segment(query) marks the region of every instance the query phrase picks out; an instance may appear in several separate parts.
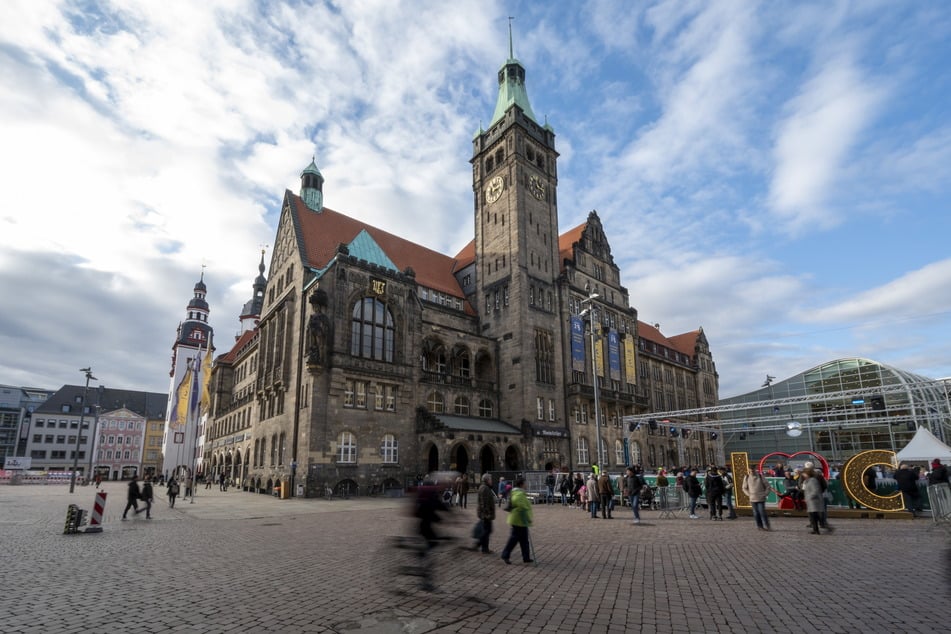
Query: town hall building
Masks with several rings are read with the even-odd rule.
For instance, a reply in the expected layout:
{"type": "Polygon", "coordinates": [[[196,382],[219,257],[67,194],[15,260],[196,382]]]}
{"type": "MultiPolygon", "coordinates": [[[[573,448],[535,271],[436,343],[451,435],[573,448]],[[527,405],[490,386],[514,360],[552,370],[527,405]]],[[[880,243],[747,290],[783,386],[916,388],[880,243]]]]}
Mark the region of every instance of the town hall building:
{"type": "Polygon", "coordinates": [[[232,350],[217,358],[211,384],[212,410],[204,443],[204,469],[231,478],[246,490],[313,496],[328,491],[362,493],[401,488],[434,470],[458,470],[475,479],[481,472],[589,471],[596,465],[615,474],[631,463],[650,468],[672,465],[685,454],[692,465],[714,460],[714,439],[699,435],[673,440],[665,425],[624,426],[623,416],[716,405],[719,379],[703,329],[670,337],[637,319],[599,215],[592,210],[582,224],[561,233],[558,220],[558,155],[552,126],[539,122],[529,104],[524,67],[511,55],[498,72],[499,95],[490,124],[475,135],[471,159],[475,238],[455,255],[442,254],[360,221],[325,204],[324,178],[314,161],[302,173],[299,193],[285,192],[264,292],[263,266],[254,291],[261,299],[253,330],[244,330],[232,350]]]}

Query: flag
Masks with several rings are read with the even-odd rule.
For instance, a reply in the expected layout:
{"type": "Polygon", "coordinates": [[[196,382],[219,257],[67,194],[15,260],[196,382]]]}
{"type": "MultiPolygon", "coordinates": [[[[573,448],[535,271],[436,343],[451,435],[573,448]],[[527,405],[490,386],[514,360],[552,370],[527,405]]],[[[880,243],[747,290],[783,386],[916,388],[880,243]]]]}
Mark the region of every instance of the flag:
{"type": "Polygon", "coordinates": [[[201,383],[202,387],[201,396],[201,409],[206,412],[210,412],[211,402],[210,385],[212,369],[212,362],[213,358],[210,349],[206,351],[206,355],[201,365],[201,383]]]}
{"type": "Polygon", "coordinates": [[[198,354],[193,362],[193,369],[191,377],[192,381],[189,397],[189,414],[197,414],[200,396],[201,396],[199,378],[199,373],[201,366],[201,351],[200,348],[198,354]]]}
{"type": "Polygon", "coordinates": [[[191,363],[188,363],[186,371],[181,381],[176,389],[172,412],[169,418],[170,426],[177,429],[183,427],[187,421],[190,395],[192,380],[192,368],[191,363]]]}

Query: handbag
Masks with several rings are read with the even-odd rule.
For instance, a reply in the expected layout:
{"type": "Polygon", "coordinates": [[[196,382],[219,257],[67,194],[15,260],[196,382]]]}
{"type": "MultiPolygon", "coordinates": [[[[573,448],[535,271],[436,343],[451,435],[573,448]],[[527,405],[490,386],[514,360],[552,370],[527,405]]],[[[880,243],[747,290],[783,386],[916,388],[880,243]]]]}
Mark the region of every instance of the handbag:
{"type": "Polygon", "coordinates": [[[485,529],[482,520],[478,520],[473,527],[472,532],[472,537],[477,540],[481,540],[484,534],[485,529]]]}

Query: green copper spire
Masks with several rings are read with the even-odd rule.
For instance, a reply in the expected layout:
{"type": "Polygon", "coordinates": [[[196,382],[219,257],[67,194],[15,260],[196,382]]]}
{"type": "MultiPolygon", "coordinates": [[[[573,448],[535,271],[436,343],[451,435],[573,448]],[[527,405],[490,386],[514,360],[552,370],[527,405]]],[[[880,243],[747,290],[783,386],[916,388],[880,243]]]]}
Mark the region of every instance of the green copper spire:
{"type": "Polygon", "coordinates": [[[313,210],[318,212],[322,211],[323,205],[323,196],[322,187],[325,180],[316,165],[314,156],[311,162],[301,173],[301,183],[300,196],[308,207],[313,210]]]}
{"type": "Polygon", "coordinates": [[[512,38],[512,27],[511,22],[513,18],[509,18],[510,57],[498,72],[499,90],[496,107],[491,121],[489,125],[490,128],[503,117],[505,113],[514,105],[519,107],[528,118],[537,123],[537,119],[533,113],[525,87],[525,69],[514,56],[514,50],[512,38]]]}

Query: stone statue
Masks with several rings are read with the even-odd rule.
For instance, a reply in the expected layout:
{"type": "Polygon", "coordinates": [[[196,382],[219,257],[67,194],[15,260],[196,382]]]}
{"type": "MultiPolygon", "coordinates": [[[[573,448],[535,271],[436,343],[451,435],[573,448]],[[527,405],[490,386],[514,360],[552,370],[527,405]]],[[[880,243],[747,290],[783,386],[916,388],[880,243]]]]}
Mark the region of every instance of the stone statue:
{"type": "Polygon", "coordinates": [[[309,301],[314,311],[308,322],[307,335],[308,339],[307,354],[307,366],[321,366],[329,363],[332,341],[332,323],[324,311],[328,304],[328,297],[325,291],[318,289],[310,295],[309,301]]]}

